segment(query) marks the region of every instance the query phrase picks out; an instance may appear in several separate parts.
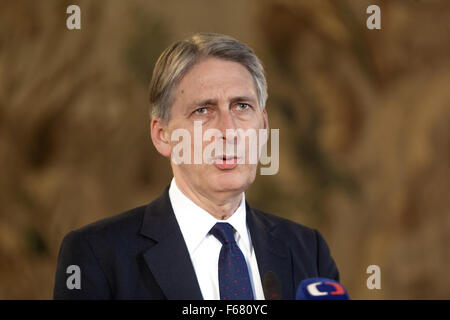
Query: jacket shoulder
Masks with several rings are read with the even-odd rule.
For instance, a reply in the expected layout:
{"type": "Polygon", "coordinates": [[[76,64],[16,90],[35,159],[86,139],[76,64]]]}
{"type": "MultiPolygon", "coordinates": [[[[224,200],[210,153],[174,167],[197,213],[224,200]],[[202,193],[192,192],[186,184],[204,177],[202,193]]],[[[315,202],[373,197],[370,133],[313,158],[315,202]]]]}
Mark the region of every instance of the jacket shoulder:
{"type": "Polygon", "coordinates": [[[116,237],[123,238],[121,237],[134,235],[138,232],[142,224],[143,215],[147,206],[143,205],[126,211],[91,223],[75,230],[71,231],[72,236],[84,236],[88,237],[95,236],[99,236],[103,238],[116,237]]]}
{"type": "Polygon", "coordinates": [[[141,206],[107,218],[102,219],[72,231],[65,235],[60,246],[55,277],[54,299],[111,299],[113,292],[115,260],[119,260],[126,264],[127,262],[124,258],[128,252],[135,252],[139,245],[134,241],[135,235],[139,232],[146,206],[141,206]],[[82,274],[83,283],[80,290],[68,290],[66,283],[67,277],[66,271],[68,266],[77,266],[82,274]]]}
{"type": "Polygon", "coordinates": [[[301,224],[285,218],[269,213],[264,212],[258,209],[252,208],[252,210],[258,217],[266,226],[270,230],[272,230],[273,234],[282,240],[283,238],[290,237],[299,237],[313,240],[316,236],[316,230],[301,224]]]}

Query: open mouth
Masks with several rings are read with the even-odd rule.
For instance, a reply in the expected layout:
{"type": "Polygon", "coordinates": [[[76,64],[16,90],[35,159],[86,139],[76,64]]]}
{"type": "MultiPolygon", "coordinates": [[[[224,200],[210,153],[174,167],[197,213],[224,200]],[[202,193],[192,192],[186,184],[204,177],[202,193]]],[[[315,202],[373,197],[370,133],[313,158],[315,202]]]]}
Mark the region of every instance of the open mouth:
{"type": "Polygon", "coordinates": [[[224,161],[231,161],[236,159],[237,161],[237,157],[235,156],[223,156],[218,158],[222,159],[224,161]]]}
{"type": "Polygon", "coordinates": [[[220,160],[226,162],[224,161],[230,162],[237,161],[239,158],[237,156],[233,155],[228,155],[230,156],[224,155],[220,156],[218,156],[214,158],[214,161],[220,160]]]}
{"type": "Polygon", "coordinates": [[[240,159],[236,156],[231,156],[223,155],[214,158],[214,162],[215,166],[219,168],[219,169],[223,169],[227,170],[232,169],[236,167],[238,163],[238,159],[240,159]]]}

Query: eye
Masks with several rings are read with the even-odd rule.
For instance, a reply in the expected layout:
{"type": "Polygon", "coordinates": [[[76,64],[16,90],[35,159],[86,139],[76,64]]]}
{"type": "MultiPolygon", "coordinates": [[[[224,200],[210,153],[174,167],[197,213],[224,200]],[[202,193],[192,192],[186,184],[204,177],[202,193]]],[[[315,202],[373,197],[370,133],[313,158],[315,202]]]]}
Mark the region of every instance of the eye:
{"type": "Polygon", "coordinates": [[[237,105],[237,109],[241,111],[242,111],[246,110],[250,108],[250,105],[249,105],[245,103],[238,103],[237,105]]]}
{"type": "Polygon", "coordinates": [[[197,109],[193,112],[198,115],[203,115],[207,114],[208,108],[206,107],[202,107],[197,109]]]}

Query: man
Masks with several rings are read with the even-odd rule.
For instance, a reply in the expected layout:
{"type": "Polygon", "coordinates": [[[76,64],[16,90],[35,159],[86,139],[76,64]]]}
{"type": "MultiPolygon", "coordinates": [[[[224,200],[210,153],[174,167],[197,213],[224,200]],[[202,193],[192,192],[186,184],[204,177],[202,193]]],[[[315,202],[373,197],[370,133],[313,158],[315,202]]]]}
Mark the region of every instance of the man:
{"type": "Polygon", "coordinates": [[[247,140],[238,132],[269,129],[266,108],[267,88],[262,65],[249,47],[230,37],[217,34],[197,34],[185,40],[177,42],[163,52],[156,64],[150,86],[151,118],[150,132],[153,143],[160,154],[171,159],[174,178],[161,196],[149,204],[70,232],[64,239],[59,253],[54,292],[55,299],[267,299],[271,298],[292,299],[301,280],[311,277],[325,277],[339,280],[338,270],[321,235],[317,231],[252,208],[246,203],[244,191],[255,181],[257,164],[249,160],[250,148],[246,142],[240,152],[229,151],[247,140]],[[218,147],[208,154],[206,150],[208,144],[200,146],[195,134],[199,127],[202,131],[215,130],[210,138],[218,147]],[[180,148],[179,134],[184,133],[184,148],[180,148]],[[77,279],[71,270],[79,271],[77,279]]]}

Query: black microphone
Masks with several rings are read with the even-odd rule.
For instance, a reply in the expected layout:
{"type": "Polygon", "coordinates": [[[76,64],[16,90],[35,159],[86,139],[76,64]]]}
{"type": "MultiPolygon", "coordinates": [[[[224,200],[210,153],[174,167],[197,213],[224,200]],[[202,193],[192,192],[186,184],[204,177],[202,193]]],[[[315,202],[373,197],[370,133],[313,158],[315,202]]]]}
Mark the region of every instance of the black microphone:
{"type": "Polygon", "coordinates": [[[263,281],[263,289],[264,295],[266,300],[280,300],[282,295],[282,293],[281,282],[276,274],[272,271],[269,271],[265,273],[263,281]]]}
{"type": "Polygon", "coordinates": [[[334,280],[326,278],[309,278],[302,281],[299,286],[297,292],[296,296],[296,300],[349,300],[349,296],[345,288],[341,284],[334,280]]]}

